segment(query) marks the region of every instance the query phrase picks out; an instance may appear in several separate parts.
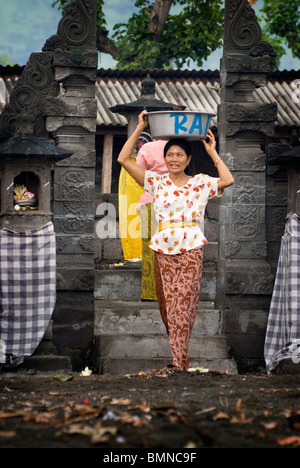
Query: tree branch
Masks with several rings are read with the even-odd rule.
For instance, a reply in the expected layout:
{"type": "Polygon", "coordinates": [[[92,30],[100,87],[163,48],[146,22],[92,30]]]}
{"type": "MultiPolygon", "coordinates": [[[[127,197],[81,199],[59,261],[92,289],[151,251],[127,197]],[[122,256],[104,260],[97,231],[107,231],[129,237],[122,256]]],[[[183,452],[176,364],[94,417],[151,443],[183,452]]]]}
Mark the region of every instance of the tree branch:
{"type": "Polygon", "coordinates": [[[113,40],[108,37],[108,31],[103,30],[98,28],[97,33],[97,42],[96,46],[98,51],[100,52],[109,54],[114,58],[119,55],[119,51],[115,44],[113,40]]]}
{"type": "Polygon", "coordinates": [[[164,28],[173,0],[156,0],[155,4],[151,12],[150,17],[150,22],[148,26],[148,30],[153,34],[153,40],[159,40],[164,28]]]}

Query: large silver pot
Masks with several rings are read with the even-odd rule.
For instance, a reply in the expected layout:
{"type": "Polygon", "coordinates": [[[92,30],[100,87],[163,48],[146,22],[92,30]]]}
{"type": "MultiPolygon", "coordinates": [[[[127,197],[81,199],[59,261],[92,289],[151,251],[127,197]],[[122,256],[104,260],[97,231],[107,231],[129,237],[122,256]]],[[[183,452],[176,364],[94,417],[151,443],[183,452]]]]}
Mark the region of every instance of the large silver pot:
{"type": "Polygon", "coordinates": [[[145,114],[147,116],[152,138],[160,139],[183,138],[190,140],[204,139],[210,124],[212,118],[215,114],[207,112],[197,111],[158,111],[145,114]]]}

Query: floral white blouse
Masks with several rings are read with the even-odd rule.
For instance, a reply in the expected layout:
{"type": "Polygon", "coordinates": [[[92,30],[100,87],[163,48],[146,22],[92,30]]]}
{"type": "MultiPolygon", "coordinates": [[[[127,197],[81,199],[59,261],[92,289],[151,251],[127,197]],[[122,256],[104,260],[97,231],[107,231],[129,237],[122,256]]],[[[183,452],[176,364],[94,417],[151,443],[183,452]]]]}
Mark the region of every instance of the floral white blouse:
{"type": "Polygon", "coordinates": [[[204,215],[208,199],[218,197],[223,194],[218,192],[218,187],[217,183],[219,179],[203,174],[198,174],[189,178],[188,182],[183,186],[179,187],[172,182],[168,174],[159,174],[152,171],[145,171],[144,190],[150,193],[154,199],[154,208],[155,214],[158,224],[158,228],[152,237],[149,246],[154,250],[166,254],[179,254],[194,248],[200,247],[207,242],[203,232],[204,215]],[[181,227],[177,227],[175,223],[181,223],[181,227]],[[187,223],[193,223],[193,225],[187,225],[187,223]]]}

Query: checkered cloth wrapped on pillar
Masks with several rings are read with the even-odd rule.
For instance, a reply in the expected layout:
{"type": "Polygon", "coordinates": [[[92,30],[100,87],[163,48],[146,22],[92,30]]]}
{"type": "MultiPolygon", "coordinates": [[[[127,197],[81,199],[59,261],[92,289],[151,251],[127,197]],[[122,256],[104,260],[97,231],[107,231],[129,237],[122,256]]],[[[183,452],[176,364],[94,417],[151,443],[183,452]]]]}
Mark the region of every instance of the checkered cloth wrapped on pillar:
{"type": "Polygon", "coordinates": [[[3,363],[3,353],[9,356],[22,357],[32,355],[42,339],[49,324],[56,300],[56,257],[55,236],[53,224],[49,222],[41,228],[23,232],[17,232],[4,228],[0,228],[0,338],[2,358],[3,363]]]}
{"type": "Polygon", "coordinates": [[[282,236],[280,252],[276,276],[269,313],[266,333],[264,353],[267,371],[270,373],[274,370],[279,362],[284,359],[291,359],[295,363],[300,362],[300,316],[299,312],[300,308],[300,218],[294,213],[286,223],[284,235],[282,236]]]}

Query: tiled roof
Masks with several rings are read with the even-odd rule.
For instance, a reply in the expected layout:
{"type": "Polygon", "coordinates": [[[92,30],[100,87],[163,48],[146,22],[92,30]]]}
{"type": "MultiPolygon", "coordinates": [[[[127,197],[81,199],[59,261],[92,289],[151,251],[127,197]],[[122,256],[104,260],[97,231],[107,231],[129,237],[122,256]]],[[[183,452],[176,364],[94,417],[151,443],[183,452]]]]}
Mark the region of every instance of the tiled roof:
{"type": "MultiPolygon", "coordinates": [[[[98,69],[96,91],[98,112],[97,117],[97,125],[102,126],[127,126],[127,119],[119,114],[112,113],[109,108],[118,104],[131,102],[140,98],[141,84],[148,74],[156,81],[156,99],[186,106],[186,110],[202,110],[216,113],[220,100],[220,82],[218,70],[213,71],[159,70],[108,70],[98,69]]],[[[300,77],[300,72],[290,71],[269,73],[267,85],[254,91],[254,95],[259,102],[266,103],[277,102],[278,108],[277,126],[300,127],[300,106],[292,101],[293,80],[300,77]]],[[[217,117],[213,117],[213,125],[217,124],[217,117]]]]}
{"type": "MultiPolygon", "coordinates": [[[[219,91],[220,87],[219,70],[127,70],[99,69],[97,73],[96,91],[97,105],[97,126],[127,126],[127,121],[124,116],[111,112],[109,108],[117,105],[131,102],[140,98],[141,84],[148,74],[156,83],[156,99],[185,106],[187,110],[204,110],[217,114],[217,107],[220,101],[219,91]]],[[[264,103],[277,102],[278,108],[278,116],[276,124],[281,127],[300,127],[300,105],[293,102],[292,96],[293,88],[293,81],[300,78],[300,71],[286,71],[269,72],[266,86],[257,89],[253,92],[258,101],[264,103]]],[[[22,72],[23,68],[18,66],[12,67],[6,67],[0,66],[0,111],[9,100],[9,95],[18,77],[22,72]]],[[[216,116],[213,120],[213,126],[217,123],[216,116]]]]}

